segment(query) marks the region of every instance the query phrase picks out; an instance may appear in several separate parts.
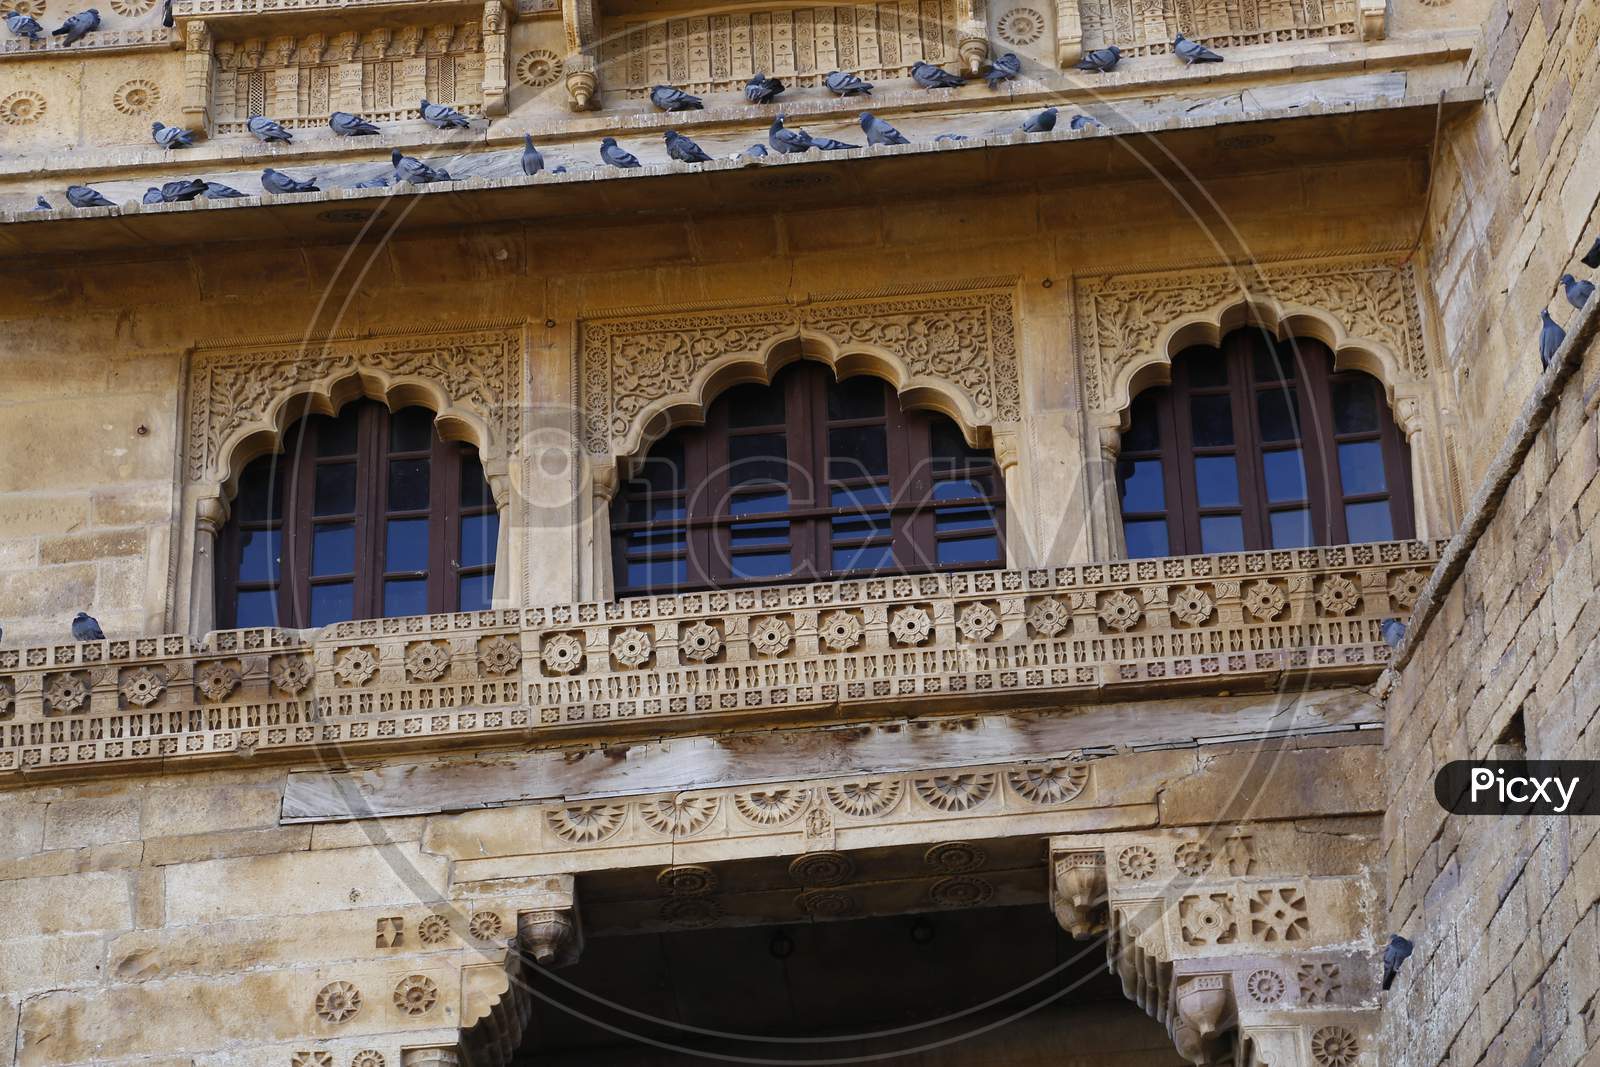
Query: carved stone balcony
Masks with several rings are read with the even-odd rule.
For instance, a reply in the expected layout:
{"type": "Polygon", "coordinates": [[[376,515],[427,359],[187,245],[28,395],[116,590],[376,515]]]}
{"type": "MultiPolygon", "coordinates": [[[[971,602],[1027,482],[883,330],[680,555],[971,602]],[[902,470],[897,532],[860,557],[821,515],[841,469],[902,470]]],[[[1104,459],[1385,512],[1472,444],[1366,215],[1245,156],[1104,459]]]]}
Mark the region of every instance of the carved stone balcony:
{"type": "Polygon", "coordinates": [[[198,642],[180,634],[0,650],[0,774],[85,771],[96,765],[267,756],[300,760],[313,755],[563,738],[990,708],[1192,691],[1265,689],[1288,681],[1361,682],[1376,677],[1388,655],[1379,623],[1408,612],[1439,553],[1439,543],[1387,542],[1367,545],[1096,563],[1023,571],[950,573],[649,597],[611,602],[356,621],[304,633],[267,629],[219,631],[198,642]]]}

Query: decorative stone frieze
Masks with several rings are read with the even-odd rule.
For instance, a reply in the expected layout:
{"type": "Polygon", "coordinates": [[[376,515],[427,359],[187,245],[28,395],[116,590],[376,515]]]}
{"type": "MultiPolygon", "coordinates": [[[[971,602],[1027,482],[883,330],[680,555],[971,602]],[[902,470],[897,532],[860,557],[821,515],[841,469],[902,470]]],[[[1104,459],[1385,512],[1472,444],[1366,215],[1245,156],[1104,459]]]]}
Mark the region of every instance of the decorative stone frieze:
{"type": "Polygon", "coordinates": [[[1250,2],[1246,0],[1224,0],[1200,6],[1171,0],[1137,7],[1104,0],[1057,0],[1056,58],[1061,67],[1071,67],[1086,51],[1115,44],[1127,57],[1170,53],[1173,37],[1178,33],[1217,49],[1295,41],[1381,38],[1385,31],[1384,6],[1363,0],[1337,0],[1308,4],[1250,2]]]}
{"type": "MultiPolygon", "coordinates": [[[[269,629],[219,631],[200,642],[180,635],[0,650],[0,689],[9,694],[9,714],[0,721],[0,773],[263,752],[312,754],[323,745],[383,747],[524,737],[530,729],[571,734],[651,719],[701,725],[717,720],[774,722],[823,706],[861,715],[914,703],[929,710],[1061,695],[1268,686],[1289,677],[1347,681],[1374,678],[1390,654],[1379,623],[1406,613],[1395,575],[1432,566],[1439,547],[1421,541],[1115,562],[1020,571],[963,572],[684,594],[597,603],[337,623],[307,638],[269,629]],[[1215,609],[1200,623],[1174,616],[1174,593],[1204,589],[1215,609]],[[974,603],[997,616],[998,630],[977,641],[959,625],[974,603]],[[1349,583],[1355,595],[1331,600],[1317,595],[1333,579],[1349,583]],[[1282,595],[1248,600],[1247,590],[1266,584],[1282,595]],[[782,615],[787,641],[759,623],[782,615]],[[642,659],[636,631],[652,645],[642,659]],[[1127,599],[1136,609],[1107,611],[1127,599]]],[[[1053,772],[1020,778],[1013,789],[1047,799],[1074,792],[1071,774],[1053,772]]],[[[978,782],[926,789],[927,801],[951,808],[983,800],[978,782]]],[[[690,813],[665,813],[662,824],[677,828],[690,813]]]]}

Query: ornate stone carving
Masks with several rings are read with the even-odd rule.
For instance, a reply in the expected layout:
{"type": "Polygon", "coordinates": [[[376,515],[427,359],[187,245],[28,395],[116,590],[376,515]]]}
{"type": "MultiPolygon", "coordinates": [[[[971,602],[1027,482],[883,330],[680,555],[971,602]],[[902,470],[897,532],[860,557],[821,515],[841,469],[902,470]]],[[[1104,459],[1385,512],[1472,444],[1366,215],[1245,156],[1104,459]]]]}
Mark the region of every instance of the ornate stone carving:
{"type": "Polygon", "coordinates": [[[334,663],[334,675],[343,686],[357,687],[364,685],[377,673],[378,665],[376,653],[371,648],[359,646],[346,650],[334,663]]]}
{"type": "Polygon", "coordinates": [[[932,808],[942,811],[965,811],[982,803],[993,794],[997,777],[991,773],[964,773],[914,778],[913,787],[918,797],[932,808]]]}
{"type": "Polygon", "coordinates": [[[1089,778],[1089,770],[1086,764],[1067,761],[1027,767],[1007,774],[1006,779],[1011,788],[1019,795],[1033,802],[1045,804],[1060,804],[1076,798],[1083,790],[1089,778]]]}
{"type": "Polygon", "coordinates": [[[1128,845],[1119,852],[1117,862],[1118,868],[1124,877],[1135,881],[1147,879],[1154,874],[1156,865],[1154,853],[1145,845],[1128,845]]]}
{"type": "Polygon", "coordinates": [[[496,676],[504,676],[516,671],[521,662],[521,648],[517,641],[507,636],[498,636],[485,639],[480,645],[478,658],[482,669],[488,674],[496,676]]]}
{"type": "Polygon", "coordinates": [[[391,948],[400,947],[404,941],[404,919],[400,916],[378,918],[376,922],[375,947],[380,948],[391,948]]]}
{"type": "Polygon", "coordinates": [[[1365,36],[1357,0],[1333,0],[1315,5],[1250,3],[1243,0],[1230,0],[1200,7],[1170,0],[1141,7],[1132,7],[1105,0],[1064,0],[1058,8],[1058,44],[1079,52],[1115,43],[1127,57],[1169,53],[1175,32],[1215,47],[1226,48],[1284,41],[1341,39],[1365,36]]]}
{"type": "Polygon", "coordinates": [[[821,300],[794,307],[773,307],[590,319],[583,324],[580,397],[586,449],[595,456],[631,455],[640,449],[649,419],[671,406],[702,404],[701,389],[711,367],[736,363],[764,363],[776,343],[805,337],[824,344],[829,362],[849,351],[886,353],[897,377],[950,392],[977,425],[1019,421],[1020,405],[1012,292],[1009,288],[975,289],[945,294],[865,300],[821,300]]]}
{"type": "Polygon", "coordinates": [[[524,53],[515,63],[515,73],[520,82],[528,87],[543,88],[555,84],[562,76],[564,69],[561,58],[554,53],[544,49],[536,49],[524,53]]]}
{"type": "Polygon", "coordinates": [[[808,790],[793,788],[772,788],[739,793],[734,795],[734,806],[743,818],[754,824],[762,826],[775,826],[791,821],[803,811],[810,795],[808,790]]]}
{"type": "Polygon", "coordinates": [[[89,703],[90,689],[85,672],[68,672],[55,675],[50,678],[44,690],[45,704],[50,711],[57,714],[70,714],[83,708],[89,703]]]}
{"type": "Polygon", "coordinates": [[[1330,1025],[1319,1028],[1313,1033],[1311,1039],[1312,1056],[1318,1067],[1353,1067],[1359,1055],[1359,1044],[1355,1034],[1344,1026],[1330,1025]]]}
{"type": "Polygon", "coordinates": [[[1297,886],[1285,886],[1254,891],[1248,902],[1252,935],[1262,941],[1296,941],[1304,938],[1309,928],[1309,918],[1303,893],[1297,886]]]}
{"type": "Polygon", "coordinates": [[[163,673],[155,669],[144,667],[127,672],[121,682],[119,689],[123,698],[128,704],[138,707],[148,707],[158,701],[166,688],[166,678],[163,673]]]}
{"type": "Polygon", "coordinates": [[[1324,613],[1331,616],[1347,616],[1356,610],[1361,600],[1361,593],[1353,581],[1341,575],[1333,575],[1324,579],[1316,596],[1317,603],[1324,613]]]}
{"type": "Polygon", "coordinates": [[[701,896],[714,892],[718,885],[718,878],[714,871],[707,867],[696,865],[678,865],[663,869],[657,876],[656,882],[668,896],[701,896]]]}
{"type": "Polygon", "coordinates": [[[547,815],[547,821],[552,831],[562,839],[577,843],[584,843],[602,840],[617,831],[622,824],[626,810],[622,805],[611,803],[598,803],[552,810],[547,815]]]}
{"type": "Polygon", "coordinates": [[[1076,939],[1088,939],[1103,931],[1107,923],[1106,899],[1107,895],[1106,862],[1104,851],[1091,849],[1058,853],[1053,858],[1052,904],[1058,922],[1076,939]]]}
{"type": "Polygon", "coordinates": [[[1071,611],[1063,601],[1055,597],[1040,597],[1032,600],[1027,610],[1027,622],[1036,636],[1047,638],[1054,637],[1065,631],[1070,624],[1071,611]]]}
{"type": "Polygon", "coordinates": [[[358,989],[349,982],[337,981],[326,985],[317,993],[315,1001],[315,1011],[319,1018],[329,1023],[336,1024],[343,1023],[354,1017],[361,1008],[362,998],[358,989]]]}
{"type": "Polygon", "coordinates": [[[998,613],[992,605],[982,600],[965,605],[957,615],[956,626],[959,633],[969,641],[980,642],[987,641],[998,632],[1000,625],[998,613]]]}
{"type": "Polygon", "coordinates": [[[849,880],[855,869],[854,862],[845,854],[831,851],[810,853],[797,857],[789,866],[790,876],[801,885],[814,887],[838,885],[849,880]]]}
{"type": "Polygon", "coordinates": [[[1263,968],[1251,972],[1247,980],[1246,986],[1250,999],[1260,1005],[1272,1005],[1281,1001],[1286,991],[1286,984],[1281,974],[1274,970],[1263,968]]]}
{"type": "Polygon", "coordinates": [[[449,668],[450,654],[448,647],[438,642],[423,641],[415,643],[407,650],[404,662],[408,678],[425,682],[436,681],[445,675],[449,668]]]}
{"type": "Polygon", "coordinates": [[[1143,613],[1136,599],[1125,591],[1118,591],[1108,594],[1102,598],[1098,613],[1102,622],[1108,629],[1119,632],[1127,631],[1137,624],[1143,613]]]}
{"type": "Polygon", "coordinates": [[[846,814],[860,816],[877,816],[898,804],[904,786],[899,779],[877,779],[838,783],[827,787],[825,793],[831,806],[846,814]]]}
{"type": "Polygon", "coordinates": [[[1183,897],[1178,906],[1183,939],[1190,945],[1214,945],[1231,943],[1237,939],[1237,924],[1233,916],[1233,897],[1226,892],[1183,897]]]}
{"type": "Polygon", "coordinates": [[[1325,1005],[1331,1003],[1342,988],[1339,964],[1325,962],[1302,963],[1296,970],[1295,975],[1301,1002],[1306,1005],[1325,1005]]]}
{"type": "Polygon", "coordinates": [[[1198,841],[1188,841],[1178,845],[1174,852],[1174,864],[1183,874],[1194,877],[1204,874],[1211,865],[1214,857],[1209,847],[1198,841]]]}
{"type": "Polygon", "coordinates": [[[132,79],[122,84],[113,92],[112,101],[113,106],[119,113],[130,116],[137,116],[151,113],[161,103],[161,90],[158,83],[144,79],[132,79]]]}
{"type": "Polygon", "coordinates": [[[659,834],[675,837],[693,835],[706,827],[715,817],[719,808],[719,802],[715,797],[684,795],[676,795],[651,801],[640,808],[640,815],[646,825],[659,834]]]}
{"type": "Polygon", "coordinates": [[[903,646],[913,646],[922,644],[931,636],[933,629],[932,619],[926,609],[914,604],[896,609],[889,617],[889,632],[896,643],[903,646]]]}
{"type": "Polygon", "coordinates": [[[1255,618],[1263,622],[1270,621],[1280,615],[1287,604],[1287,594],[1280,586],[1270,581],[1263,579],[1251,583],[1246,587],[1243,598],[1245,606],[1255,618]]]}
{"type": "Polygon", "coordinates": [[[777,616],[767,616],[752,620],[749,638],[752,648],[759,654],[767,656],[778,656],[788,651],[793,641],[793,628],[785,618],[777,616]]]}
{"type": "Polygon", "coordinates": [[[448,917],[444,915],[435,913],[424,917],[418,924],[417,930],[419,938],[424,944],[431,945],[443,944],[448,939],[452,928],[448,917]]]}
{"type": "Polygon", "coordinates": [[[365,1049],[357,1052],[352,1058],[350,1067],[386,1067],[386,1060],[381,1052],[371,1049],[365,1049]]]}
{"type": "Polygon", "coordinates": [[[542,965],[549,966],[558,962],[569,962],[577,942],[577,920],[570,909],[542,909],[518,913],[517,917],[518,943],[522,950],[531,955],[542,965]]]}
{"type": "Polygon", "coordinates": [[[226,699],[240,684],[241,678],[238,668],[230,661],[210,661],[196,670],[194,680],[196,689],[206,700],[214,702],[226,699]]]}
{"type": "Polygon", "coordinates": [[[17,126],[33,124],[43,117],[47,110],[47,102],[43,94],[33,90],[16,90],[0,98],[0,120],[9,125],[17,126]]]}
{"type": "Polygon", "coordinates": [[[721,632],[712,623],[701,621],[684,628],[680,636],[680,652],[685,658],[699,662],[708,662],[716,658],[723,645],[721,632]]]}
{"type": "Polygon", "coordinates": [[[314,669],[310,660],[301,656],[281,656],[273,659],[269,672],[269,677],[273,685],[279,690],[291,696],[297,695],[309,685],[314,677],[314,669]]]}
{"type": "Polygon", "coordinates": [[[484,910],[473,913],[469,921],[469,932],[475,940],[487,942],[495,940],[503,936],[504,926],[500,915],[493,911],[484,910]]]}
{"type": "Polygon", "coordinates": [[[824,647],[833,652],[849,652],[860,644],[864,630],[858,615],[848,611],[838,610],[830,612],[823,616],[819,623],[819,638],[824,647]]]}
{"type": "Polygon", "coordinates": [[[996,24],[996,33],[1002,40],[1011,45],[1021,47],[1033,44],[1042,36],[1046,27],[1044,16],[1033,8],[1018,7],[1010,10],[1000,17],[996,24]]]}
{"type": "Polygon", "coordinates": [[[624,668],[637,668],[649,663],[654,644],[648,634],[636,627],[628,627],[619,632],[613,639],[611,645],[611,655],[624,668]]]}
{"type": "Polygon", "coordinates": [[[333,1053],[321,1050],[298,1050],[291,1054],[291,1067],[333,1067],[333,1053]]]}
{"type": "Polygon", "coordinates": [[[435,982],[426,976],[414,974],[401,979],[394,989],[393,998],[394,1004],[400,1011],[409,1016],[419,1016],[425,1014],[436,1004],[438,997],[438,988],[435,982]]]}
{"type": "Polygon", "coordinates": [[[564,633],[550,636],[544,641],[541,652],[541,658],[546,671],[555,675],[564,675],[574,673],[584,664],[584,650],[582,640],[576,634],[564,633]]]}
{"type": "Polygon", "coordinates": [[[662,902],[659,913],[662,920],[676,927],[687,929],[702,928],[716,923],[722,916],[721,906],[714,898],[707,896],[675,897],[662,902]]]}
{"type": "Polygon", "coordinates": [[[968,875],[952,875],[938,880],[929,887],[929,900],[937,906],[951,908],[971,908],[985,906],[994,896],[994,886],[986,879],[968,875]]]}
{"type": "Polygon", "coordinates": [[[979,846],[962,841],[937,844],[928,849],[924,855],[924,861],[929,867],[947,874],[968,873],[982,869],[987,861],[987,853],[979,846]]]}

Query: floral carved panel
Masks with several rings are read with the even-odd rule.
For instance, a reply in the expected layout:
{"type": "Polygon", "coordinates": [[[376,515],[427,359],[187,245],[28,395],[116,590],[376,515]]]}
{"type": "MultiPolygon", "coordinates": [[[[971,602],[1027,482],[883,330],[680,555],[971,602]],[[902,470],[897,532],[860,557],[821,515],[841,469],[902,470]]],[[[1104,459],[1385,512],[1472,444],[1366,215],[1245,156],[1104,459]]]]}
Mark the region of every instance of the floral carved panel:
{"type": "Polygon", "coordinates": [[[1279,322],[1304,311],[1334,323],[1351,344],[1378,352],[1392,365],[1392,376],[1418,381],[1428,378],[1429,369],[1412,267],[1393,258],[1305,262],[1080,278],[1077,284],[1077,326],[1087,407],[1097,414],[1115,413],[1127,404],[1126,385],[1130,369],[1152,362],[1166,362],[1171,354],[1161,350],[1172,329],[1182,323],[1212,321],[1226,309],[1248,302],[1257,307],[1277,309],[1279,322]]]}
{"type": "Polygon", "coordinates": [[[595,318],[582,325],[582,371],[578,386],[585,446],[592,455],[626,455],[638,449],[650,419],[674,403],[699,405],[706,400],[698,392],[710,372],[722,364],[763,363],[777,343],[797,339],[823,343],[829,361],[859,351],[888,357],[904,387],[925,386],[952,394],[976,424],[1013,423],[1020,418],[1013,295],[1009,285],[921,295],[900,295],[868,299],[824,299],[793,305],[595,318]]]}

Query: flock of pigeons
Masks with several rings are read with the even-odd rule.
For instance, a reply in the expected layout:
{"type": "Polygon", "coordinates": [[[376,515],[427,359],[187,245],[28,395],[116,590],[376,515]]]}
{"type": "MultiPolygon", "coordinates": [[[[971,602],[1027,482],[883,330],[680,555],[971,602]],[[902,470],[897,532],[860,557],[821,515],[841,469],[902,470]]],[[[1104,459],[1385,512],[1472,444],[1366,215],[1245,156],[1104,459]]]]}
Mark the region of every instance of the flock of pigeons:
{"type": "MultiPolygon", "coordinates": [[[[1542,366],[1548,368],[1554,355],[1566,338],[1566,331],[1553,320],[1547,308],[1541,311],[1541,328],[1539,340],[1539,349],[1542,366]]],[[[1565,273],[1559,278],[1565,297],[1574,309],[1582,310],[1595,293],[1596,285],[1588,280],[1578,280],[1570,273],[1565,273]]],[[[1597,237],[1590,248],[1580,260],[1589,268],[1600,268],[1600,237],[1597,237]]]]}
{"type": "MultiPolygon", "coordinates": [[[[770,126],[766,145],[752,145],[734,158],[857,148],[861,146],[785,127],[781,112],[770,126]]],[[[403,183],[417,185],[454,180],[447,171],[393,150],[389,170],[355,184],[354,188],[380,188],[403,183]]],[[[220,182],[191,177],[148,188],[142,200],[146,204],[185,202],[204,196],[210,199],[242,198],[248,194],[220,182]]],[[[648,99],[664,113],[703,109],[701,98],[670,85],[653,86],[648,99]]],[[[267,194],[319,192],[315,177],[300,179],[268,166],[259,179],[267,194]]],[[[421,99],[418,112],[428,124],[443,130],[470,128],[471,119],[454,108],[421,99]]],[[[966,83],[964,78],[921,59],[910,68],[913,81],[924,89],[952,88],[966,83]]],[[[858,119],[868,145],[903,145],[911,142],[889,123],[864,110],[858,119]]],[[[693,140],[673,129],[664,134],[668,156],[683,163],[710,162],[713,158],[693,140]]],[[[855,75],[835,70],[823,77],[823,86],[839,97],[870,96],[874,85],[855,75]]],[[[379,127],[356,114],[336,110],[329,118],[329,126],[340,137],[380,134],[379,127]]],[[[1022,62],[1013,52],[996,57],[983,77],[992,91],[1022,74],[1022,62]]],[[[257,140],[268,144],[293,142],[293,134],[271,118],[256,114],[248,119],[247,129],[257,140]]],[[[744,95],[750,103],[767,104],[786,90],[783,82],[759,72],[746,83],[744,95]]],[[[1119,47],[1111,46],[1086,52],[1076,68],[1101,73],[1113,71],[1123,56],[1119,47]]],[[[190,130],[153,122],[151,137],[163,149],[178,150],[195,144],[190,130]]],[[[1222,61],[1222,56],[1178,34],[1173,43],[1173,53],[1187,64],[1222,61]]],[[[622,169],[642,166],[637,158],[609,136],[601,140],[599,153],[602,163],[622,169]]],[[[70,185],[64,192],[69,204],[77,208],[112,207],[114,203],[89,185],[70,185]]],[[[93,9],[69,17],[56,34],[66,34],[68,45],[99,25],[99,13],[93,9]]],[[[13,10],[4,17],[12,33],[37,40],[42,30],[36,20],[13,10]]],[[[520,167],[528,177],[544,171],[545,160],[526,133],[520,167]]],[[[1020,128],[1026,133],[1053,131],[1058,108],[1050,107],[1029,117],[1020,128]]],[[[1069,121],[1072,130],[1103,125],[1089,114],[1078,114],[1069,121]]],[[[965,135],[949,133],[936,136],[935,142],[965,140],[965,135]]],[[[45,197],[37,196],[35,211],[55,210],[45,197]]],[[[565,166],[556,166],[550,173],[565,173],[565,166]]]]}

